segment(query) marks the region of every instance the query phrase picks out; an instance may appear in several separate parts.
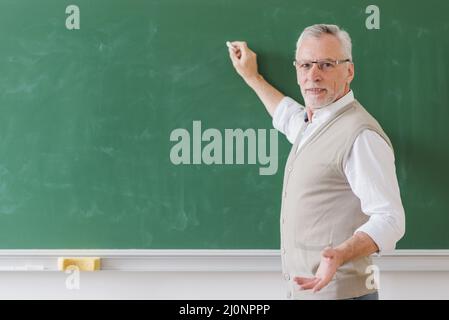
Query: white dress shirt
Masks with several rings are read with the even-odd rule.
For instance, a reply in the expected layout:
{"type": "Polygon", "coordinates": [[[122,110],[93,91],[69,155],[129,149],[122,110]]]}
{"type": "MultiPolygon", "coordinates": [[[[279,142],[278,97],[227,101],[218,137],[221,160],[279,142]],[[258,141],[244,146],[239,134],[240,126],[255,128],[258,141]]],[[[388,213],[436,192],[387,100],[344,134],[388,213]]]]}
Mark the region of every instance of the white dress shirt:
{"type": "MultiPolygon", "coordinates": [[[[394,250],[397,242],[405,233],[405,216],[396,175],[393,151],[382,137],[374,131],[365,129],[357,136],[344,166],[344,171],[351,188],[355,195],[360,199],[362,211],[369,216],[369,220],[355,231],[362,231],[370,236],[379,248],[379,254],[394,250]]],[[[353,92],[351,91],[343,97],[331,104],[315,111],[312,117],[312,121],[307,124],[304,121],[304,107],[289,97],[284,97],[275,110],[273,117],[273,126],[285,135],[289,141],[293,144],[299,132],[303,126],[307,125],[296,152],[300,150],[304,143],[311,135],[316,130],[333,114],[346,105],[354,100],[353,92]]]]}

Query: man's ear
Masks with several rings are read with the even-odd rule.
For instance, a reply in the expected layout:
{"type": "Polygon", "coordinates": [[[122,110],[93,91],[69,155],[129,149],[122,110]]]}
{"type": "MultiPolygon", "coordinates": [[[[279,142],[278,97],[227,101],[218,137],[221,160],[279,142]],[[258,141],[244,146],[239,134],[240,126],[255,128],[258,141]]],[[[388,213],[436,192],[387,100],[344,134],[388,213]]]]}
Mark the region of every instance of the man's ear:
{"type": "Polygon", "coordinates": [[[348,66],[348,76],[347,83],[350,84],[354,78],[354,71],[355,73],[354,67],[354,63],[349,63],[348,66]]]}

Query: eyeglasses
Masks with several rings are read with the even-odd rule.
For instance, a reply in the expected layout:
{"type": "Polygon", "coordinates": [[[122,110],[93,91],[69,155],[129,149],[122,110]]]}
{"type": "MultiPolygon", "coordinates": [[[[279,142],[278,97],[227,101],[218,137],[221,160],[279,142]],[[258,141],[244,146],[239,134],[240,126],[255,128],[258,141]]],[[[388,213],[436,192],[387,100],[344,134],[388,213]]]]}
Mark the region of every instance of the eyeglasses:
{"type": "Polygon", "coordinates": [[[334,70],[337,65],[347,62],[351,62],[351,60],[349,59],[337,60],[325,59],[321,59],[323,60],[314,60],[316,61],[308,60],[295,60],[294,59],[293,64],[298,71],[300,72],[304,72],[308,71],[312,68],[313,64],[317,64],[318,68],[322,71],[327,72],[334,70]]]}

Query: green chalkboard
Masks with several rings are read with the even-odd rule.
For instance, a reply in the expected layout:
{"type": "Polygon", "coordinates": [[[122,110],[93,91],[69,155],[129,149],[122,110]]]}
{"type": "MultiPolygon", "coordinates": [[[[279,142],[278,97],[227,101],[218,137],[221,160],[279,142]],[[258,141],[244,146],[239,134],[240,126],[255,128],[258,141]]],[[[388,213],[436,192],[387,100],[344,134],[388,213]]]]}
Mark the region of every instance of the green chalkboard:
{"type": "Polygon", "coordinates": [[[270,141],[271,119],[258,99],[233,70],[225,44],[226,40],[246,40],[257,53],[261,73],[285,94],[302,101],[291,62],[297,37],[305,26],[317,23],[337,23],[352,35],[356,75],[353,86],[356,97],[381,123],[394,144],[398,177],[407,218],[407,233],[398,248],[421,249],[449,249],[449,143],[449,41],[448,2],[440,0],[415,1],[307,0],[265,1],[247,0],[1,0],[0,9],[0,249],[74,248],[199,249],[279,248],[279,213],[283,168],[290,146],[281,134],[277,139],[278,151],[270,141]],[[233,155],[226,150],[226,129],[241,129],[256,135],[248,138],[243,161],[237,162],[237,146],[233,155]],[[250,159],[250,140],[257,143],[257,149],[278,153],[277,171],[262,176],[263,158],[250,159]],[[170,156],[179,138],[187,133],[191,142],[191,164],[175,164],[170,156]],[[222,153],[213,153],[215,163],[209,165],[201,153],[209,143],[196,139],[207,131],[222,138],[222,153]],[[365,9],[372,3],[380,8],[380,29],[367,29],[365,9]],[[68,21],[75,11],[65,11],[70,4],[79,7],[80,28],[68,29],[68,21]]]}

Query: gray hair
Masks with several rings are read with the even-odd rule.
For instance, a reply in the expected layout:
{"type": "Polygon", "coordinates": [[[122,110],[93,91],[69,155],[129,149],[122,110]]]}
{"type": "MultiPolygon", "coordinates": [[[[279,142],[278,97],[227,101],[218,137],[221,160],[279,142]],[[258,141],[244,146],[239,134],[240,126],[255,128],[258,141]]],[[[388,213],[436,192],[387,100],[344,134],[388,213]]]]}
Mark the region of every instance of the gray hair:
{"type": "Polygon", "coordinates": [[[303,39],[310,36],[318,38],[324,34],[329,34],[334,36],[338,38],[341,44],[343,51],[346,56],[345,58],[349,58],[352,62],[352,44],[351,39],[348,33],[336,25],[324,24],[315,24],[304,29],[299,38],[296,45],[296,54],[303,39]]]}

